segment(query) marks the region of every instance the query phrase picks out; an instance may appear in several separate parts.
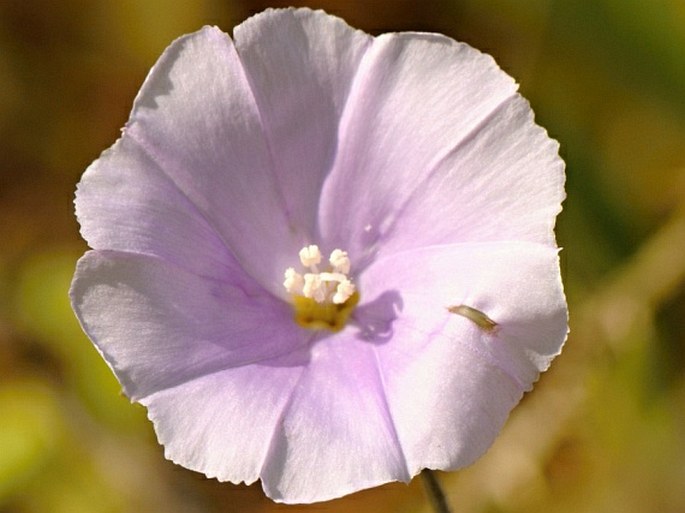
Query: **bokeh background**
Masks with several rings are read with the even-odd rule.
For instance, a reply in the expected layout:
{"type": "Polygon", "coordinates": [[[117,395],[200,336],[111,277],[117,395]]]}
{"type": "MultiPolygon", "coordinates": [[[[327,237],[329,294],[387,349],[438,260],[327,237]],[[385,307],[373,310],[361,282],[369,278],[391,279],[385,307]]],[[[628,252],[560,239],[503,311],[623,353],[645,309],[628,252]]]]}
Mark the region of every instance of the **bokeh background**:
{"type": "MultiPolygon", "coordinates": [[[[485,457],[465,471],[439,475],[456,512],[685,512],[685,227],[685,3],[681,0],[365,0],[320,0],[306,4],[343,16],[350,24],[373,33],[394,30],[439,31],[487,51],[517,80],[543,126],[558,140],[567,163],[568,198],[557,226],[573,330],[563,354],[513,413],[499,439],[485,457]]],[[[252,13],[279,4],[244,0],[0,0],[0,513],[238,512],[307,511],[429,512],[420,483],[393,484],[323,504],[287,507],[265,500],[259,486],[220,484],[167,462],[142,409],[121,395],[118,384],[75,322],[66,295],[76,259],[85,251],[72,210],[74,187],[85,167],[116,139],[147,71],[170,41],[205,24],[217,24],[227,31],[252,13]]]]}

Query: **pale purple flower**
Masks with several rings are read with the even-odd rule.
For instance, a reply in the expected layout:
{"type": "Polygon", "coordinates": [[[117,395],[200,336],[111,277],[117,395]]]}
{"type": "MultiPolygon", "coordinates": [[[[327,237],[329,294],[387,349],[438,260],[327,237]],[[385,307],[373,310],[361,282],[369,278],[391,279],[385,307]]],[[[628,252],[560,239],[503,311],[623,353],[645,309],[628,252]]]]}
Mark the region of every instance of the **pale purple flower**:
{"type": "Polygon", "coordinates": [[[84,328],[132,400],[145,405],[169,460],[223,481],[251,483],[260,478],[267,496],[288,503],[321,501],[394,480],[408,481],[423,468],[456,469],[471,463],[488,449],[514,406],[560,350],[567,334],[567,316],[553,228],[564,194],[564,172],[557,145],[538,125],[512,79],[488,56],[439,34],[401,33],[372,37],[321,11],[267,10],[236,27],[233,38],[212,27],[178,39],[166,50],[145,81],[121,138],[86,170],[77,190],[76,209],[83,235],[92,248],[79,262],[71,290],[72,304],[84,328]],[[331,321],[339,330],[311,329],[331,321]]]}

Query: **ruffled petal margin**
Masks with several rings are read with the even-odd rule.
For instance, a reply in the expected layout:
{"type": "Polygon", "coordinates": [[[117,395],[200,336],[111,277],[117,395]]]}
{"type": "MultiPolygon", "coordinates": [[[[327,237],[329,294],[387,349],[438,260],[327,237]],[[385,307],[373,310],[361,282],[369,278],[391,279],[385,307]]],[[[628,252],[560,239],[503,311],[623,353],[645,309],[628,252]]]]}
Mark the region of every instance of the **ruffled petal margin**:
{"type": "Polygon", "coordinates": [[[209,221],[134,140],[124,136],[89,166],[78,185],[75,204],[82,235],[92,249],[109,250],[154,256],[201,276],[219,279],[244,274],[232,253],[209,221]]]}

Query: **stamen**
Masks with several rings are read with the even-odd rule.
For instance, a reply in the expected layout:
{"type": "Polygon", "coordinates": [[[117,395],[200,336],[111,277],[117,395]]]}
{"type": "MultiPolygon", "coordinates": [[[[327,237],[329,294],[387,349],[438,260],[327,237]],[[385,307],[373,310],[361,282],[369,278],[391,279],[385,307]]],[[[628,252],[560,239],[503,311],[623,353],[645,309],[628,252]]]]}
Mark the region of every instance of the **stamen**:
{"type": "Polygon", "coordinates": [[[345,274],[336,272],[335,273],[327,272],[323,272],[318,274],[320,275],[322,281],[327,282],[340,282],[347,279],[347,277],[345,274]]]}
{"type": "Polygon", "coordinates": [[[293,296],[293,304],[295,308],[295,319],[298,324],[304,327],[314,329],[326,328],[334,331],[338,331],[343,328],[347,319],[359,300],[359,296],[354,285],[348,275],[351,265],[347,252],[337,249],[332,252],[328,260],[329,265],[327,269],[319,270],[318,266],[322,261],[322,255],[317,245],[307,245],[299,251],[300,263],[305,267],[307,272],[300,274],[293,267],[285,270],[283,284],[287,292],[293,296]]]}
{"type": "Polygon", "coordinates": [[[315,266],[319,264],[322,260],[322,256],[318,246],[314,245],[310,245],[301,249],[299,253],[300,260],[303,266],[311,268],[315,273],[316,271],[315,266]]]}
{"type": "Polygon", "coordinates": [[[301,294],[304,283],[303,277],[298,273],[292,267],[285,270],[285,279],[283,284],[287,291],[292,294],[301,294]]]}
{"type": "Polygon", "coordinates": [[[344,281],[340,281],[336,288],[336,292],[333,297],[332,300],[334,304],[342,304],[346,302],[355,292],[355,286],[347,279],[342,280],[344,281]]]}
{"type": "Polygon", "coordinates": [[[350,260],[348,256],[347,252],[343,251],[339,249],[335,249],[331,254],[329,259],[329,263],[333,266],[333,270],[340,273],[345,274],[349,273],[350,269],[350,260]]]}
{"type": "Polygon", "coordinates": [[[321,277],[321,275],[312,273],[305,273],[304,278],[303,295],[308,298],[313,299],[318,303],[323,303],[326,299],[326,291],[324,283],[321,277]]]}

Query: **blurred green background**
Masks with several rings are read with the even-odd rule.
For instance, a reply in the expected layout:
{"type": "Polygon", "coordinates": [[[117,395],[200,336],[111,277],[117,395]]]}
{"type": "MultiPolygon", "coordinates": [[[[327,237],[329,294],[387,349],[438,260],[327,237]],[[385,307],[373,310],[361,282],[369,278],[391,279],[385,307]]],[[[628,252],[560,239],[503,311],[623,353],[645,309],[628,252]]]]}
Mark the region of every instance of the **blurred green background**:
{"type": "MultiPolygon", "coordinates": [[[[493,448],[478,463],[460,472],[439,475],[456,512],[685,512],[685,289],[681,286],[685,277],[685,3],[681,0],[531,0],[321,1],[306,4],[343,16],[352,25],[373,33],[394,30],[440,31],[489,53],[520,83],[540,122],[559,142],[568,167],[568,198],[558,224],[558,242],[564,247],[562,267],[571,311],[571,335],[564,352],[513,414],[493,448]]],[[[66,295],[76,259],[85,251],[72,210],[73,188],[86,166],[116,139],[147,71],[172,38],[214,23],[228,31],[247,16],[275,3],[251,1],[91,0],[0,0],[0,513],[340,511],[428,512],[420,482],[393,484],[316,506],[278,506],[263,497],[259,486],[222,485],[167,462],[141,407],[130,404],[73,317],[66,295]]]]}

